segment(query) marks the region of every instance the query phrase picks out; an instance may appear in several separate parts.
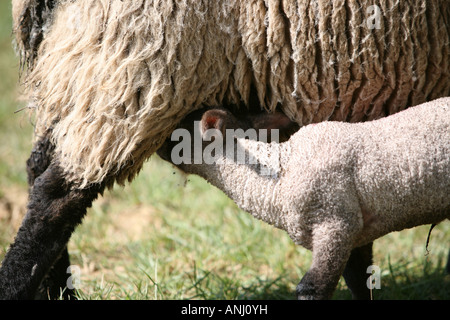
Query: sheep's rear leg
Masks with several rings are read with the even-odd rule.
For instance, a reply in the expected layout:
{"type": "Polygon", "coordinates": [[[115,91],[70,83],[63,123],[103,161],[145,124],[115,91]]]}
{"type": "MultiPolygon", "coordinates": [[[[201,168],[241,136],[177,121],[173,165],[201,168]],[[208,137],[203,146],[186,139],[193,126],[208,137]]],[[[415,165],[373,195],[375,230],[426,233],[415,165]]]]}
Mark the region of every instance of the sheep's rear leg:
{"type": "Polygon", "coordinates": [[[353,299],[358,300],[370,300],[370,291],[367,285],[367,280],[369,276],[367,273],[367,269],[372,263],[372,252],[373,242],[361,247],[353,249],[350,256],[343,274],[343,276],[352,294],[353,299]]]}
{"type": "Polygon", "coordinates": [[[31,190],[27,214],[18,232],[14,242],[6,254],[0,269],[0,299],[32,299],[43,279],[57,259],[62,255],[69,239],[76,226],[81,222],[87,208],[91,206],[92,202],[105,187],[97,185],[87,189],[72,189],[66,182],[60,168],[52,163],[41,175],[37,177],[31,190]]]}

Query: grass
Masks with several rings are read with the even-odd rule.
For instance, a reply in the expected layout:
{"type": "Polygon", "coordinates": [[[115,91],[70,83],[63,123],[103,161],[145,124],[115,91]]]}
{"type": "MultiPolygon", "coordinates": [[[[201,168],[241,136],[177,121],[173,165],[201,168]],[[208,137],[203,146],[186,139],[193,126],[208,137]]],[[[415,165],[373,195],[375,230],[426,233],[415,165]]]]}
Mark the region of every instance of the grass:
{"type": "MultiPolygon", "coordinates": [[[[124,188],[117,187],[98,200],[88,212],[83,224],[78,227],[69,244],[72,264],[78,266],[80,281],[78,294],[80,299],[278,299],[294,299],[295,286],[308,269],[311,261],[311,252],[294,245],[285,233],[260,222],[240,210],[219,191],[197,177],[186,177],[153,156],[135,181],[124,188]]],[[[31,146],[33,128],[26,112],[14,112],[24,106],[16,101],[20,90],[18,83],[18,61],[11,47],[10,1],[0,1],[0,248],[0,260],[13,239],[25,209],[27,193],[25,165],[31,146]]],[[[374,299],[450,299],[450,280],[444,269],[447,255],[450,226],[448,221],[436,227],[432,233],[429,247],[430,253],[426,256],[425,245],[429,225],[389,235],[375,242],[374,262],[381,269],[381,289],[374,291],[374,299]]],[[[334,296],[335,299],[350,299],[350,295],[342,279],[334,296]]]]}

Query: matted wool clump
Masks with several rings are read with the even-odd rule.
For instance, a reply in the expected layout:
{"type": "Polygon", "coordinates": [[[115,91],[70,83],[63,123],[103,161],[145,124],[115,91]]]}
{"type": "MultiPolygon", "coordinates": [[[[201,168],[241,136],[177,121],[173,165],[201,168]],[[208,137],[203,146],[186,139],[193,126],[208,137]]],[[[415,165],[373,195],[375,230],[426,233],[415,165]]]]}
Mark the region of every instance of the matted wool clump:
{"type": "Polygon", "coordinates": [[[79,187],[85,187],[112,177],[118,184],[133,179],[144,163],[164,141],[183,117],[204,105],[234,104],[245,109],[254,91],[262,108],[273,112],[278,105],[284,113],[301,125],[328,120],[363,121],[382,117],[428,100],[450,95],[450,4],[449,0],[357,1],[208,0],[132,0],[108,0],[44,1],[49,9],[36,5],[36,0],[13,0],[14,25],[19,51],[29,64],[29,71],[24,78],[31,107],[36,116],[36,138],[50,131],[56,154],[55,159],[64,170],[67,179],[79,187]],[[42,10],[41,38],[27,33],[26,10],[42,10]],[[39,49],[32,53],[33,45],[39,49]]]}

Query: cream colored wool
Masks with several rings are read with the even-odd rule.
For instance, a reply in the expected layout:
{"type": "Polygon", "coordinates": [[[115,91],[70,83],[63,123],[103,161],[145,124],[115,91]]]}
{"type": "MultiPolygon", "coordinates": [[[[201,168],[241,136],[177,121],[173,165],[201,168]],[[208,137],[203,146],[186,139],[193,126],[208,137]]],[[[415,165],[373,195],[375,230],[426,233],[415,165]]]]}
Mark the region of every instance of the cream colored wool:
{"type": "MultiPolygon", "coordinates": [[[[448,0],[358,1],[216,0],[133,0],[59,1],[53,16],[53,21],[40,46],[37,58],[25,80],[30,97],[30,106],[36,114],[36,135],[37,139],[52,127],[52,139],[56,147],[56,157],[70,181],[81,187],[112,177],[119,183],[131,180],[184,116],[203,105],[220,105],[231,103],[244,107],[248,104],[251,87],[255,88],[261,106],[271,112],[279,105],[286,114],[301,125],[327,120],[360,121],[378,118],[431,99],[450,95],[450,4],[448,0]],[[379,29],[370,29],[366,23],[374,14],[368,7],[376,3],[382,11],[379,29]]],[[[17,41],[21,49],[20,15],[29,0],[13,0],[13,11],[17,41]]]]}

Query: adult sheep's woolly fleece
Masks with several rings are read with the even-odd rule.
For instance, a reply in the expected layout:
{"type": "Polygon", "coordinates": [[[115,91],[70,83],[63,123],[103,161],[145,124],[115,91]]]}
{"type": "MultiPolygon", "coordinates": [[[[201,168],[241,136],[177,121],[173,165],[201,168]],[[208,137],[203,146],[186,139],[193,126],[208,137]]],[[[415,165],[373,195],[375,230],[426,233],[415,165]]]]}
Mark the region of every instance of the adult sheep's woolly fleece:
{"type": "Polygon", "coordinates": [[[104,0],[50,1],[13,0],[14,28],[19,50],[29,66],[24,78],[29,96],[29,106],[36,114],[36,138],[44,135],[51,128],[51,137],[56,147],[56,159],[65,171],[66,178],[81,187],[110,178],[119,183],[131,180],[187,113],[206,105],[233,104],[245,109],[254,99],[261,107],[273,111],[278,105],[292,119],[301,125],[326,120],[363,121],[391,114],[410,106],[450,94],[450,2],[446,0],[416,0],[332,1],[232,0],[134,1],[104,0]],[[34,13],[39,19],[26,19],[34,13]]]}

